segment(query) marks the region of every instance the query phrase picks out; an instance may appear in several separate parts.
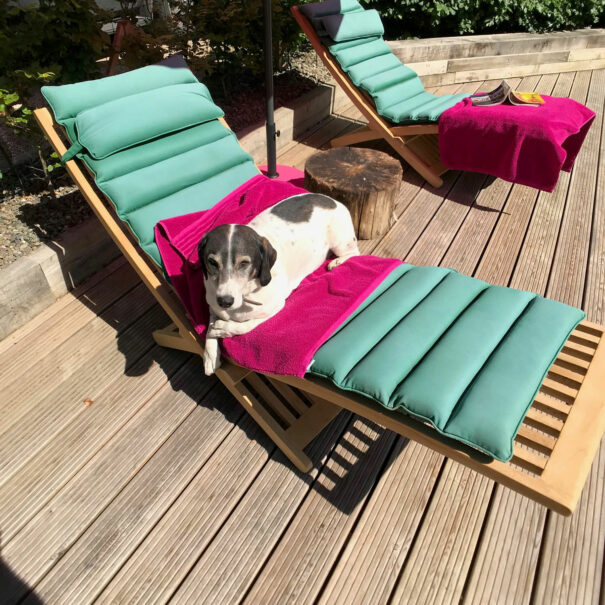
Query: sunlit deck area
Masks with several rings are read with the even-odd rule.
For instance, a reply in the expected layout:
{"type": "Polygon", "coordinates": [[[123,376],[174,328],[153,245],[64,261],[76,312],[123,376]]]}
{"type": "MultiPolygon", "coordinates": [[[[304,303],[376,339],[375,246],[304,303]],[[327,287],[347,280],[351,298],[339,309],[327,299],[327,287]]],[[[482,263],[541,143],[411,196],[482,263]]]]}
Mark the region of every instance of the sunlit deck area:
{"type": "MultiPolygon", "coordinates": [[[[156,603],[347,604],[357,603],[598,605],[604,600],[605,498],[605,445],[603,441],[575,514],[567,519],[424,447],[344,411],[313,442],[310,453],[315,466],[309,474],[298,473],[216,378],[205,378],[200,358],[156,346],[150,334],[170,321],[126,262],[119,259],[0,343],[0,603],[156,603]]],[[[362,252],[400,258],[414,264],[447,266],[492,283],[530,290],[584,309],[590,321],[605,323],[605,137],[603,133],[605,69],[508,79],[522,90],[575,98],[598,113],[571,174],[563,173],[552,195],[474,173],[446,173],[443,186],[435,190],[405,165],[395,224],[382,239],[362,242],[362,252]]],[[[308,156],[359,125],[360,116],[351,104],[281,150],[277,162],[302,168],[308,156]]],[[[438,93],[489,90],[499,80],[433,88],[438,93]]]]}

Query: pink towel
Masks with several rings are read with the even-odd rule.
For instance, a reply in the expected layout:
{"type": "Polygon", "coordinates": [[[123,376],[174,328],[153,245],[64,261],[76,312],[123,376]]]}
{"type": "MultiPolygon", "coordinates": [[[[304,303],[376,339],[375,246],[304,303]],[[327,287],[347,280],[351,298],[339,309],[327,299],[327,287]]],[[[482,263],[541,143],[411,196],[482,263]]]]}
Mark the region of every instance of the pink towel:
{"type": "Polygon", "coordinates": [[[542,95],[546,104],[537,107],[504,105],[485,107],[473,106],[470,99],[466,98],[442,114],[439,120],[439,144],[442,163],[448,168],[490,174],[511,182],[518,183],[551,192],[557,183],[560,170],[570,171],[595,116],[594,111],[571,99],[542,95]]]}
{"type": "MultiPolygon", "coordinates": [[[[303,377],[315,352],[401,261],[369,256],[359,256],[349,260],[332,271],[327,271],[327,262],[306,278],[290,296],[283,310],[247,334],[222,340],[222,353],[240,365],[259,372],[303,377]]],[[[197,248],[204,233],[221,224],[232,223],[246,224],[265,209],[288,197],[306,191],[289,183],[257,175],[239,187],[211,209],[161,221],[155,226],[156,241],[167,273],[189,316],[197,333],[204,336],[208,323],[208,310],[197,248]]]]}

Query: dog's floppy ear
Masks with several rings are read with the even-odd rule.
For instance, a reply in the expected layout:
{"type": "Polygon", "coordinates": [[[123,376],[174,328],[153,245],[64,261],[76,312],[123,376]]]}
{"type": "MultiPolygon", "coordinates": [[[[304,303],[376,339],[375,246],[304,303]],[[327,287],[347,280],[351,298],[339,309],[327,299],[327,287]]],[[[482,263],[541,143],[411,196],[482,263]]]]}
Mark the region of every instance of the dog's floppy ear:
{"type": "Polygon", "coordinates": [[[199,260],[203,273],[204,277],[206,278],[208,277],[207,270],[204,258],[205,247],[206,247],[208,240],[208,235],[206,234],[199,243],[198,248],[198,252],[199,260]]]}
{"type": "Polygon", "coordinates": [[[270,271],[276,260],[277,256],[277,252],[266,238],[260,236],[260,243],[261,263],[259,273],[259,282],[262,287],[266,286],[271,280],[271,275],[270,271]]]}

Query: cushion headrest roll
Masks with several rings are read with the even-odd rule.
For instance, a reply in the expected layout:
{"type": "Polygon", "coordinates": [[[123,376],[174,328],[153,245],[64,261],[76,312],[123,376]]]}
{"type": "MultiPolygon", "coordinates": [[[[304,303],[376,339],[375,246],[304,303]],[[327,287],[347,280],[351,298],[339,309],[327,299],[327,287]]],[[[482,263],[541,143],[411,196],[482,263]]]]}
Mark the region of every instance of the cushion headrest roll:
{"type": "Polygon", "coordinates": [[[342,42],[357,39],[384,35],[384,28],[377,10],[366,10],[364,11],[331,15],[323,17],[320,20],[325,32],[330,38],[336,42],[342,42]]]}
{"type": "Polygon", "coordinates": [[[357,0],[325,0],[322,2],[303,4],[298,7],[304,15],[309,19],[314,19],[334,14],[351,12],[354,11],[362,11],[363,9],[357,0]]]}
{"type": "Polygon", "coordinates": [[[202,83],[192,83],[169,86],[117,99],[79,113],[76,118],[75,123],[77,138],[72,149],[65,154],[64,162],[69,153],[71,158],[83,148],[95,159],[102,159],[120,151],[140,144],[223,116],[223,111],[213,103],[207,88],[202,83]]]}

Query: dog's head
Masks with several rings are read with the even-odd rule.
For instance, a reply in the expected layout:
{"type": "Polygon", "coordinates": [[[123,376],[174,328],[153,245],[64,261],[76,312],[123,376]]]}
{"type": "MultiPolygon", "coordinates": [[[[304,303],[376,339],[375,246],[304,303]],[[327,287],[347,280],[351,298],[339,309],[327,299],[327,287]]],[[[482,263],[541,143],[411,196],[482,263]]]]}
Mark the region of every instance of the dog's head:
{"type": "Polygon", "coordinates": [[[260,235],[253,229],[244,225],[229,224],[216,227],[202,238],[198,248],[200,262],[206,282],[207,301],[211,307],[237,310],[243,303],[244,297],[258,288],[266,286],[271,280],[271,269],[275,262],[277,253],[268,240],[260,235]]]}

